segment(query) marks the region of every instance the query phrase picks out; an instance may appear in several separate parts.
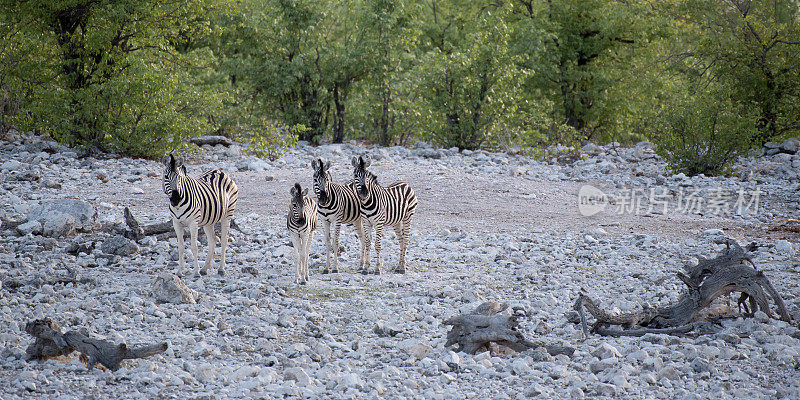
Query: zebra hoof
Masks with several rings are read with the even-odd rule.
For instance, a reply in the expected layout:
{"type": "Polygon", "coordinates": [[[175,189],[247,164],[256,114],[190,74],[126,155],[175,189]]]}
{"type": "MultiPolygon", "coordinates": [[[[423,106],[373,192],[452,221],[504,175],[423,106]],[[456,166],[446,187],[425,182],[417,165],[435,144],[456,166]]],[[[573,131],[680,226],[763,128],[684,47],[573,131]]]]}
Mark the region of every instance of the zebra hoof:
{"type": "Polygon", "coordinates": [[[406,270],[404,269],[395,269],[393,272],[396,274],[405,274],[406,272],[406,270]]]}
{"type": "Polygon", "coordinates": [[[363,269],[361,272],[362,275],[369,275],[369,273],[368,269],[363,269]]]}
{"type": "Polygon", "coordinates": [[[201,270],[195,275],[201,276],[199,275],[206,276],[208,274],[206,270],[201,270]]]}
{"type": "Polygon", "coordinates": [[[376,268],[374,272],[374,275],[381,275],[380,269],[378,268],[376,268]]]}
{"type": "Polygon", "coordinates": [[[329,272],[333,273],[339,273],[339,270],[338,269],[334,269],[329,272]]]}
{"type": "Polygon", "coordinates": [[[325,269],[320,273],[324,274],[327,274],[331,272],[331,270],[330,272],[327,268],[325,269]]]}
{"type": "Polygon", "coordinates": [[[300,285],[305,286],[307,283],[307,281],[305,280],[303,280],[299,282],[300,285]]]}
{"type": "Polygon", "coordinates": [[[223,269],[219,269],[221,270],[218,270],[218,274],[219,276],[223,276],[225,275],[225,271],[223,269]]]}

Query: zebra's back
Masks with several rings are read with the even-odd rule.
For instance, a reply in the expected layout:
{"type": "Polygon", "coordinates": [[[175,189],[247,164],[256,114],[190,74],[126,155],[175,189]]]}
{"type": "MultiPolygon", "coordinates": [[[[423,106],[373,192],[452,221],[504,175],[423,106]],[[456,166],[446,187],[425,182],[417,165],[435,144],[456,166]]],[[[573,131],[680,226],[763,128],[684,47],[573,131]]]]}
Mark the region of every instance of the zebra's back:
{"type": "Polygon", "coordinates": [[[186,181],[187,192],[181,202],[174,206],[170,205],[171,214],[181,222],[196,221],[199,227],[214,224],[232,216],[234,212],[238,198],[238,188],[234,181],[220,169],[207,172],[196,178],[187,176],[186,181]]]}
{"type": "Polygon", "coordinates": [[[377,187],[377,196],[373,196],[371,202],[361,204],[362,208],[362,214],[373,223],[381,223],[385,225],[395,225],[412,217],[415,211],[418,201],[414,192],[410,185],[404,182],[397,182],[385,187],[377,187]]]}
{"type": "Polygon", "coordinates": [[[330,198],[326,205],[318,204],[318,212],[321,218],[333,222],[348,223],[352,223],[360,218],[360,202],[357,195],[354,183],[352,181],[343,185],[331,182],[329,186],[328,195],[330,198]]]}

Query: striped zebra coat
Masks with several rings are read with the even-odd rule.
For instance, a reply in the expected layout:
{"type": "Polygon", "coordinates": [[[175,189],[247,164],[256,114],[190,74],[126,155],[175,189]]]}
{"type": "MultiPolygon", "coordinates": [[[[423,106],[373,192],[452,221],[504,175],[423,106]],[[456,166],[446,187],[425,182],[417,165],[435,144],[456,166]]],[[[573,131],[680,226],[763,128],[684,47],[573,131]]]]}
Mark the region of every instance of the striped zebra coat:
{"type": "MultiPolygon", "coordinates": [[[[413,190],[407,183],[401,182],[384,187],[379,184],[376,176],[367,170],[371,161],[362,157],[353,157],[352,161],[356,191],[360,201],[360,212],[365,228],[365,236],[368,250],[370,245],[372,227],[375,227],[376,237],[375,242],[376,262],[375,273],[379,274],[382,267],[382,260],[380,255],[383,226],[392,226],[399,240],[400,252],[398,267],[393,272],[398,273],[406,273],[405,257],[409,240],[410,225],[418,202],[417,198],[413,190]]],[[[364,271],[368,274],[369,266],[368,258],[364,271]]]]}
{"type": "Polygon", "coordinates": [[[303,190],[298,182],[290,190],[291,198],[289,202],[289,211],[287,217],[287,226],[293,245],[295,251],[296,283],[304,285],[310,280],[309,264],[309,248],[313,233],[317,225],[317,206],[315,201],[309,196],[307,196],[308,189],[303,190]]]}
{"type": "Polygon", "coordinates": [[[338,273],[339,239],[340,228],[343,223],[351,223],[354,227],[361,243],[361,258],[360,271],[363,272],[368,258],[368,248],[365,241],[360,212],[360,204],[353,181],[343,185],[333,182],[329,172],[330,162],[325,162],[321,159],[311,161],[311,166],[314,172],[313,177],[314,189],[318,202],[318,215],[325,239],[327,263],[323,273],[338,273]],[[332,242],[333,250],[331,250],[331,227],[333,227],[333,238],[332,242]],[[331,256],[333,251],[333,261],[331,263],[331,256]]]}
{"type": "Polygon", "coordinates": [[[220,170],[209,171],[197,178],[188,176],[185,165],[171,154],[163,159],[164,167],[163,188],[170,201],[170,211],[177,238],[179,257],[179,275],[183,275],[184,265],[184,229],[188,228],[191,236],[190,244],[193,255],[194,274],[207,274],[213,261],[217,237],[214,233],[214,224],[221,222],[221,261],[218,273],[224,276],[226,264],[225,259],[228,241],[228,233],[238,197],[238,188],[231,178],[220,170]],[[198,227],[203,227],[209,247],[205,265],[202,272],[199,267],[197,242],[198,227]]]}

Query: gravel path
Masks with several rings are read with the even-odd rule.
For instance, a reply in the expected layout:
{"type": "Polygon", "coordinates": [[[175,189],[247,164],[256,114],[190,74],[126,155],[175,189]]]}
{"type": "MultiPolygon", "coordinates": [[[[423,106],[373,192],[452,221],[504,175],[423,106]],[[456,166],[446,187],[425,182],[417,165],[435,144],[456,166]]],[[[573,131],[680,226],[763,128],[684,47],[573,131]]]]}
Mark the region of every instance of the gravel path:
{"type": "MultiPolygon", "coordinates": [[[[797,398],[800,394],[800,329],[758,313],[755,317],[726,319],[709,334],[694,339],[651,334],[642,338],[582,338],[579,328],[565,317],[580,290],[601,301],[604,308],[625,312],[641,306],[675,301],[683,287],[674,274],[686,263],[718,253],[724,236],[758,244],[753,260],[783,296],[795,321],[800,315],[798,235],[784,219],[798,214],[797,155],[742,160],[737,177],[716,178],[671,176],[646,143],[631,149],[590,147],[581,161],[568,165],[535,161],[523,156],[484,152],[464,153],[427,147],[370,149],[352,145],[300,146],[274,163],[242,155],[239,148],[211,148],[189,163],[190,173],[219,167],[231,172],[241,191],[236,220],[245,233],[233,231],[226,277],[185,277],[186,284],[198,293],[197,304],[159,303],[151,286],[159,273],[177,271],[175,242],[145,238],[135,243],[114,237],[122,228],[122,209],[128,205],[142,222],[164,222],[168,213],[157,162],[121,158],[83,159],[52,143],[23,135],[0,143],[0,167],[3,229],[0,244],[0,369],[0,398],[332,398],[517,398],[538,395],[547,398],[621,397],[628,398],[797,398]],[[289,187],[296,181],[311,184],[310,159],[320,156],[333,162],[332,175],[339,182],[350,179],[350,156],[368,153],[374,160],[372,169],[384,184],[403,179],[414,187],[420,202],[412,228],[408,275],[354,275],[358,244],[351,227],[342,228],[342,274],[322,275],[324,245],[319,231],[312,244],[311,285],[294,286],[289,243],[283,224],[289,187]],[[88,371],[75,357],[41,363],[24,362],[24,350],[31,341],[21,330],[27,320],[51,315],[66,329],[86,327],[91,334],[129,343],[168,341],[171,349],[150,359],[125,361],[120,371],[88,371]],[[441,322],[490,298],[512,303],[528,316],[521,329],[531,340],[576,348],[574,355],[553,357],[536,350],[512,356],[455,353],[443,347],[447,328],[441,322]],[[743,216],[669,212],[664,214],[615,212],[627,189],[698,188],[706,199],[714,188],[758,188],[764,192],[759,210],[743,216]],[[62,198],[76,198],[98,209],[94,228],[78,233],[81,219],[57,214],[33,220],[37,208],[62,198]],[[602,213],[586,218],[578,212],[578,190],[587,183],[604,191],[611,202],[602,213]],[[52,282],[69,273],[67,265],[86,282],[66,285],[52,282]]],[[[396,264],[397,240],[391,232],[384,239],[384,270],[396,264]]],[[[203,243],[199,260],[206,260],[203,243]]]]}

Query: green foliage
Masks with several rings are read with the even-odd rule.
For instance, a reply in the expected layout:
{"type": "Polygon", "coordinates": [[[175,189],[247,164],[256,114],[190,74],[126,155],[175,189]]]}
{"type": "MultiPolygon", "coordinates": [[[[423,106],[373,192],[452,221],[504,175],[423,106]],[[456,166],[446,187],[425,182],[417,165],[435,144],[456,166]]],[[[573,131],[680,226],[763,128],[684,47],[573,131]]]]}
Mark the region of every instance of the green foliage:
{"type": "Polygon", "coordinates": [[[652,139],[675,168],[692,174],[724,171],[724,164],[753,144],[800,134],[800,36],[798,2],[789,0],[767,2],[700,0],[513,0],[501,2],[463,0],[63,0],[0,0],[0,129],[12,125],[50,134],[65,143],[147,157],[184,146],[186,138],[210,132],[244,140],[255,154],[273,159],[298,140],[339,142],[349,138],[389,145],[425,140],[442,146],[465,148],[516,148],[545,158],[551,155],[536,150],[556,143],[577,149],[585,140],[629,142],[652,139]]]}
{"type": "Polygon", "coordinates": [[[800,66],[797,61],[800,57],[800,10],[797,2],[792,0],[719,2],[714,0],[684,0],[673,9],[675,13],[685,16],[687,24],[684,54],[672,67],[696,81],[707,81],[712,85],[721,85],[728,89],[733,100],[743,107],[755,106],[758,110],[758,142],[763,142],[783,136],[800,134],[800,66]]]}
{"type": "Polygon", "coordinates": [[[184,36],[204,35],[208,30],[203,16],[216,5],[209,1],[147,1],[131,0],[127,1],[3,1],[4,19],[17,18],[17,26],[24,34],[41,39],[44,45],[34,57],[53,56],[52,61],[36,71],[49,75],[49,79],[35,82],[22,74],[21,79],[31,86],[24,111],[11,120],[25,129],[37,129],[65,143],[93,149],[118,151],[134,155],[158,155],[167,150],[182,146],[185,138],[209,131],[214,125],[208,117],[221,108],[227,94],[207,86],[208,70],[213,70],[215,59],[210,52],[201,50],[182,52],[178,49],[184,36]]]}
{"type": "Polygon", "coordinates": [[[272,123],[263,125],[263,128],[257,131],[243,131],[235,138],[247,144],[249,152],[263,158],[274,160],[286,153],[287,149],[296,145],[299,137],[308,131],[306,127],[301,125],[291,126],[283,126],[272,123]]]}
{"type": "Polygon", "coordinates": [[[748,151],[757,132],[758,111],[738,105],[726,96],[726,90],[717,90],[675,100],[662,106],[653,126],[653,133],[659,144],[657,150],[668,162],[675,173],[682,172],[689,176],[700,174],[716,175],[730,172],[729,164],[748,151]]]}

